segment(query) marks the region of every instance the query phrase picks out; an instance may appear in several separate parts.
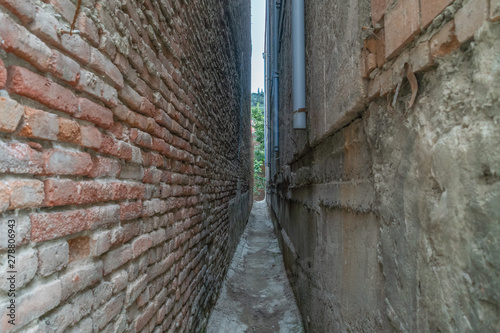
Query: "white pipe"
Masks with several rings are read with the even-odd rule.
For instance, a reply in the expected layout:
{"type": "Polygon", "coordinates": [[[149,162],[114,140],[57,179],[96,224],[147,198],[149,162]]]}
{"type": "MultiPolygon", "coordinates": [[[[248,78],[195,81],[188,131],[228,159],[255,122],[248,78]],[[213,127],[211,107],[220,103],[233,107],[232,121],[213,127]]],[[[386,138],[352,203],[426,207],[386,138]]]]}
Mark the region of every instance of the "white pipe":
{"type": "Polygon", "coordinates": [[[279,29],[279,15],[280,3],[278,0],[274,0],[273,17],[273,32],[272,30],[273,38],[273,54],[272,58],[273,68],[273,112],[274,138],[273,142],[274,150],[276,157],[279,151],[279,104],[279,91],[278,86],[279,82],[278,65],[279,29]]]}
{"type": "Polygon", "coordinates": [[[304,0],[292,0],[292,47],[293,69],[293,129],[306,129],[306,105],[305,82],[305,33],[304,10],[304,0]]]}

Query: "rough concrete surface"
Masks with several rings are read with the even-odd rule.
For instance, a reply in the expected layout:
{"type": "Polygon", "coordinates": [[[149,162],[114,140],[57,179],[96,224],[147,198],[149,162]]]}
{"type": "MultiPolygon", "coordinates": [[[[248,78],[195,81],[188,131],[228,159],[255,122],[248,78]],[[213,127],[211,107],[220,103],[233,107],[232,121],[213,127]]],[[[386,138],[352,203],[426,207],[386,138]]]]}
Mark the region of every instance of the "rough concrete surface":
{"type": "MultiPolygon", "coordinates": [[[[293,99],[291,54],[287,42],[280,40],[278,60],[279,76],[279,127],[275,127],[271,116],[269,136],[274,157],[269,160],[269,180],[266,194],[290,282],[307,332],[424,332],[500,332],[500,106],[500,15],[487,12],[498,0],[415,1],[364,1],[319,0],[306,2],[305,26],[307,131],[292,129],[290,106],[293,99]],[[367,86],[365,98],[357,93],[361,76],[367,86]],[[364,25],[370,14],[379,25],[364,25]],[[356,100],[366,104],[357,115],[356,100]],[[420,3],[421,25],[417,25],[420,3]],[[360,52],[365,64],[355,56],[360,52]]],[[[286,41],[291,15],[289,1],[282,5],[282,28],[276,33],[286,41]]],[[[268,92],[268,102],[275,96],[268,92]]]]}
{"type": "Polygon", "coordinates": [[[211,315],[207,329],[208,333],[270,332],[296,333],[303,331],[298,309],[286,275],[281,253],[267,210],[265,201],[255,202],[250,216],[248,224],[237,248],[217,303],[211,315]]]}

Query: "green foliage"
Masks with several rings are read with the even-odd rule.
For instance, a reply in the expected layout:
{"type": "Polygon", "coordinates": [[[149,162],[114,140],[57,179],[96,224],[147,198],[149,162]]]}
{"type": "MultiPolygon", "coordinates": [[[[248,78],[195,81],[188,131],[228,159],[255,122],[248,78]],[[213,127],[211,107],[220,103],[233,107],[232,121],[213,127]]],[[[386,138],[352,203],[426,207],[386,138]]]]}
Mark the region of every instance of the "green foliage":
{"type": "Polygon", "coordinates": [[[264,170],[265,158],[264,133],[264,112],[263,108],[261,108],[258,102],[251,110],[252,118],[252,122],[254,130],[254,194],[258,195],[259,192],[264,190],[265,186],[265,174],[264,170]]]}
{"type": "Polygon", "coordinates": [[[252,93],[251,96],[251,104],[252,108],[260,105],[260,108],[263,109],[264,103],[264,91],[258,90],[258,92],[256,93],[252,93]]]}

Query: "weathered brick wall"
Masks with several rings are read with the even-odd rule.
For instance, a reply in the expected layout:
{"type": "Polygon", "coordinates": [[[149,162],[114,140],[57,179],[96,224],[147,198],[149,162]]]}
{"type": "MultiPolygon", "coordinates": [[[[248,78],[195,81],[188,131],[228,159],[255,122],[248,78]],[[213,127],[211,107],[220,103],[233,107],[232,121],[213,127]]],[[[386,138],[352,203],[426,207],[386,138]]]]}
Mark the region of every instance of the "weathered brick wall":
{"type": "MultiPolygon", "coordinates": [[[[313,332],[496,332],[500,326],[500,305],[498,267],[500,189],[498,179],[500,164],[498,117],[500,110],[500,2],[496,0],[416,0],[328,1],[306,2],[306,47],[308,131],[291,130],[291,56],[288,19],[284,19],[280,57],[280,158],[276,169],[281,170],[270,182],[269,199],[289,275],[307,330],[313,332]],[[415,103],[411,108],[412,91],[407,72],[409,66],[418,84],[415,103]]],[[[290,2],[286,1],[283,11],[288,18],[290,2]]]]}
{"type": "Polygon", "coordinates": [[[251,207],[250,118],[250,15],[249,4],[236,1],[147,0],[143,1],[83,0],[76,24],[79,34],[67,34],[76,11],[77,0],[0,0],[0,231],[0,331],[59,332],[127,332],[200,331],[204,325],[251,207]],[[15,327],[8,323],[9,288],[7,260],[9,220],[15,220],[15,327]]]}

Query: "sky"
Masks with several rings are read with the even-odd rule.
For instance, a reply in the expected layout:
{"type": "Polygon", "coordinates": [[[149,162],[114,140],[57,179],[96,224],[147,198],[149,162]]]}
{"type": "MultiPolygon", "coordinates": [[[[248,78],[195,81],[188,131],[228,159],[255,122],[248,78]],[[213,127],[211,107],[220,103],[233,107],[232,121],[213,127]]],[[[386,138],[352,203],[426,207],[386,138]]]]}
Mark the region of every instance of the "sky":
{"type": "Polygon", "coordinates": [[[251,88],[252,92],[257,92],[258,89],[264,90],[264,61],[262,55],[264,51],[265,17],[265,4],[266,0],[251,0],[251,23],[252,45],[252,79],[251,88]]]}

